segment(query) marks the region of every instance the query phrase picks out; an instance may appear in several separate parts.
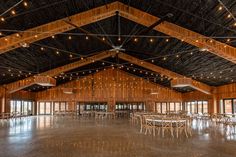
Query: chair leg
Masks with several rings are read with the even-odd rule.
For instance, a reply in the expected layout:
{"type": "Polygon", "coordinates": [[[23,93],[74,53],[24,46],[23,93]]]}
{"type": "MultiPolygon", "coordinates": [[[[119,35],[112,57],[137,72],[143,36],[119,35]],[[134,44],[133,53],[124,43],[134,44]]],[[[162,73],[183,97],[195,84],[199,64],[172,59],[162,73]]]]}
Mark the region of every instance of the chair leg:
{"type": "Polygon", "coordinates": [[[186,128],[185,127],[184,131],[187,138],[188,138],[188,136],[186,128]]]}
{"type": "Polygon", "coordinates": [[[171,136],[174,137],[173,131],[172,127],[170,130],[171,132],[171,136]]]}
{"type": "Polygon", "coordinates": [[[178,139],[178,130],[180,129],[176,128],[176,136],[178,139]]]}
{"type": "Polygon", "coordinates": [[[160,128],[158,128],[158,135],[160,135],[160,128]]]}

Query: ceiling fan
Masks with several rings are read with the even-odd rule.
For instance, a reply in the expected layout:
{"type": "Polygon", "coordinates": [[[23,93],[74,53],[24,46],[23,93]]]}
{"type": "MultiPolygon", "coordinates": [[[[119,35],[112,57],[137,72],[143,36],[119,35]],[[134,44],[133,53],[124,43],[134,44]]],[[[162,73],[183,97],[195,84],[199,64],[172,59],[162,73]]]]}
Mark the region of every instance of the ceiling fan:
{"type": "MultiPolygon", "coordinates": [[[[88,31],[83,29],[84,28],[79,27],[71,22],[70,18],[68,21],[66,20],[63,21],[70,25],[78,29],[84,33],[97,39],[109,46],[112,48],[108,51],[114,51],[118,52],[123,51],[123,52],[127,50],[124,47],[123,49],[124,44],[116,45],[112,43],[107,42],[109,41],[104,40],[101,38],[95,35],[90,35],[92,34],[88,31]]],[[[165,21],[173,16],[173,14],[171,13],[166,14],[164,17],[163,17],[148,27],[138,32],[135,36],[139,35],[143,35],[147,33],[153,29],[155,27],[165,21]]],[[[120,20],[119,11],[116,11],[117,21],[118,39],[120,39],[121,30],[120,29],[120,20]]],[[[128,42],[125,43],[128,44],[130,40],[129,39],[128,42]]],[[[130,38],[132,38],[131,36],[130,38]]]]}

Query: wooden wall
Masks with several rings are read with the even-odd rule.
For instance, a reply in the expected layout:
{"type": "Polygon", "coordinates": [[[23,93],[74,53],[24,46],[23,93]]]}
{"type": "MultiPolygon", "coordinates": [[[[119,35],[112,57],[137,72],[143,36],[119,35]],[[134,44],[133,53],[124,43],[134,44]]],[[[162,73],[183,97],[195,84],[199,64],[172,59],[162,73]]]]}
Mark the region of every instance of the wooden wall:
{"type": "Polygon", "coordinates": [[[194,92],[183,93],[182,96],[183,99],[182,100],[183,102],[196,101],[201,101],[203,100],[208,101],[208,107],[209,113],[214,113],[215,111],[214,99],[213,95],[206,94],[199,91],[192,91],[194,92]]]}
{"type": "Polygon", "coordinates": [[[217,87],[215,91],[216,95],[217,93],[217,98],[219,99],[232,98],[236,98],[236,83],[232,83],[232,84],[225,85],[217,87]]]}
{"type": "Polygon", "coordinates": [[[10,100],[29,100],[34,101],[35,99],[35,93],[24,91],[18,91],[14,93],[8,94],[6,90],[5,92],[5,89],[0,89],[0,112],[10,112],[10,100]]]}
{"type": "Polygon", "coordinates": [[[219,103],[221,99],[232,98],[236,98],[236,83],[232,83],[234,84],[230,84],[217,87],[213,87],[213,93],[212,95],[208,95],[197,91],[186,93],[185,92],[182,96],[184,102],[188,101],[201,100],[207,100],[209,104],[209,111],[212,112],[219,112],[219,103]]]}
{"type": "Polygon", "coordinates": [[[57,87],[40,92],[36,93],[36,100],[39,101],[99,101],[108,102],[110,110],[114,110],[114,106],[116,101],[123,102],[145,102],[147,106],[146,107],[150,110],[154,110],[154,105],[153,105],[155,101],[182,101],[182,97],[181,93],[179,93],[171,89],[160,86],[147,81],[141,78],[136,77],[122,71],[114,69],[109,69],[107,70],[98,72],[98,73],[82,78],[78,80],[72,81],[57,87]],[[63,93],[63,88],[73,88],[75,94],[67,94],[63,93]],[[150,94],[152,92],[159,92],[155,95],[150,94]]]}
{"type": "Polygon", "coordinates": [[[2,87],[0,87],[0,113],[5,111],[5,89],[2,87]]]}
{"type": "Polygon", "coordinates": [[[36,93],[29,92],[23,91],[19,91],[11,94],[7,94],[3,88],[0,88],[0,112],[9,112],[10,102],[11,99],[43,101],[67,101],[70,106],[74,106],[76,102],[80,101],[81,102],[91,101],[98,102],[108,102],[109,110],[114,110],[115,102],[142,102],[146,103],[146,108],[151,111],[154,110],[154,106],[155,102],[183,102],[200,100],[204,100],[208,101],[209,105],[209,112],[219,112],[219,100],[227,98],[236,98],[236,83],[231,84],[217,87],[213,87],[213,94],[211,95],[205,94],[201,92],[197,91],[190,92],[182,94],[171,89],[149,82],[148,81],[119,70],[115,69],[107,69],[107,70],[96,73],[85,77],[78,80],[72,81],[67,83],[48,90],[36,93]],[[74,94],[67,94],[63,93],[64,89],[69,89],[73,87],[74,94]],[[155,93],[159,93],[155,95],[149,94],[153,92],[155,93]]]}

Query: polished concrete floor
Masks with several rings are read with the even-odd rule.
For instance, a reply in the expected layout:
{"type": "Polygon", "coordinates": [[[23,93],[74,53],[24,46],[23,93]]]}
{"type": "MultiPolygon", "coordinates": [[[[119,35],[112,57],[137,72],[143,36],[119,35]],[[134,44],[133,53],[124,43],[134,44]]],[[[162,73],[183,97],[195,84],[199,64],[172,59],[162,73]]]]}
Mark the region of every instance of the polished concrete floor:
{"type": "Polygon", "coordinates": [[[229,129],[226,132],[223,126],[217,126],[209,122],[195,121],[193,123],[193,135],[190,139],[183,136],[176,138],[156,136],[146,135],[139,133],[139,127],[131,125],[128,120],[123,119],[117,120],[104,120],[96,121],[93,119],[83,119],[57,118],[49,116],[40,116],[36,117],[31,117],[20,120],[12,120],[9,122],[2,122],[0,125],[0,157],[81,157],[155,157],[236,157],[236,134],[229,129]]]}

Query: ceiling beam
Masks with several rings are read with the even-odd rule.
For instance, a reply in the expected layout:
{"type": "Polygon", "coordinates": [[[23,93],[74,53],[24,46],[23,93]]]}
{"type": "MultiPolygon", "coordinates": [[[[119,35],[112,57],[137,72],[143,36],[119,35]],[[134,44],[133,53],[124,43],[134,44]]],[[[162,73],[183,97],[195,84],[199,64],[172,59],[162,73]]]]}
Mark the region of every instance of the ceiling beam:
{"type": "MultiPolygon", "coordinates": [[[[226,44],[200,34],[182,27],[166,21],[165,21],[158,25],[158,26],[154,27],[154,30],[161,32],[170,36],[186,42],[187,43],[197,47],[207,49],[209,52],[214,54],[220,57],[230,61],[234,63],[236,63],[236,48],[226,44]]],[[[118,2],[118,9],[120,12],[120,16],[121,16],[135,22],[145,26],[148,27],[152,25],[152,24],[157,21],[161,19],[157,17],[140,10],[132,7],[128,7],[128,6],[122,3],[118,2]]]]}
{"type": "Polygon", "coordinates": [[[174,87],[179,88],[186,87],[190,87],[195,89],[206,94],[211,94],[213,90],[214,89],[204,84],[194,80],[192,78],[188,78],[184,77],[185,78],[179,78],[171,80],[171,86],[174,87]]]}
{"type": "MultiPolygon", "coordinates": [[[[129,6],[117,1],[106,5],[102,6],[80,13],[71,16],[67,18],[65,18],[24,31],[0,38],[0,54],[19,47],[23,45],[21,44],[27,43],[27,44],[38,41],[59,33],[68,31],[74,29],[73,26],[65,22],[67,20],[79,27],[86,25],[114,16],[116,11],[119,11],[121,16],[135,22],[148,27],[160,19],[157,17],[135,8],[129,6]]],[[[200,34],[182,27],[169,22],[164,21],[159,25],[153,28],[156,30],[163,33],[173,37],[200,48],[205,48],[210,52],[216,55],[232,62],[236,64],[236,48],[200,34]]]]}
{"type": "Polygon", "coordinates": [[[30,86],[34,84],[38,84],[39,83],[35,83],[35,77],[40,76],[52,77],[55,76],[59,75],[62,73],[78,68],[89,64],[94,62],[102,60],[106,58],[111,57],[116,55],[116,52],[112,51],[105,51],[97,54],[80,60],[72,63],[67,64],[63,66],[38,74],[39,75],[29,77],[12,83],[4,85],[4,88],[6,88],[8,93],[12,93],[30,86]]]}
{"type": "Polygon", "coordinates": [[[75,27],[65,22],[65,21],[69,21],[79,27],[81,27],[101,20],[114,16],[117,8],[117,2],[109,4],[99,7],[80,13],[52,22],[24,31],[20,32],[4,37],[0,38],[0,54],[1,54],[14,49],[20,47],[25,44],[29,44],[52,36],[57,34],[75,29],[75,27]]]}
{"type": "Polygon", "coordinates": [[[30,77],[30,78],[19,81],[16,82],[18,83],[14,83],[8,84],[7,88],[7,92],[9,93],[13,93],[22,89],[29,87],[33,85],[49,86],[56,86],[56,80],[54,78],[46,76],[33,76],[35,77],[30,77]]]}
{"type": "MultiPolygon", "coordinates": [[[[119,58],[121,59],[137,65],[142,67],[153,71],[158,73],[162,75],[164,75],[174,80],[177,80],[181,78],[187,78],[187,77],[163,68],[156,65],[155,65],[143,60],[141,60],[137,58],[121,52],[119,52],[118,55],[119,58]]],[[[207,94],[211,94],[211,90],[212,90],[211,86],[209,86],[205,84],[198,81],[191,79],[193,78],[189,78],[187,79],[191,80],[191,87],[195,89],[205,93],[207,94]]]]}

